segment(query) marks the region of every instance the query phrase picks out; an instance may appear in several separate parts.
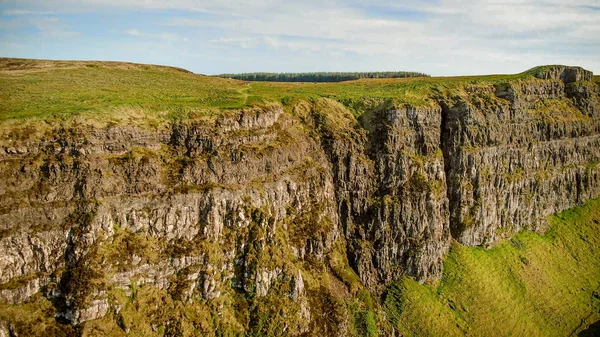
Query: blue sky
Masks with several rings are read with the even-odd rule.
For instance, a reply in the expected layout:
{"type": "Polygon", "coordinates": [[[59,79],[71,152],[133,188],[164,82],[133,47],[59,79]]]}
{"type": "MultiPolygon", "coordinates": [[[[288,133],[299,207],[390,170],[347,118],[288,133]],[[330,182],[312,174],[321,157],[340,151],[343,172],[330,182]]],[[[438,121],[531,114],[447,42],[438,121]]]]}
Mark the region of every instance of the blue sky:
{"type": "Polygon", "coordinates": [[[172,65],[207,74],[264,71],[273,72],[411,70],[437,75],[516,73],[541,64],[558,64],[579,65],[600,74],[600,0],[490,0],[364,1],[306,0],[302,1],[232,0],[0,0],[0,56],[50,59],[111,60],[172,65]]]}

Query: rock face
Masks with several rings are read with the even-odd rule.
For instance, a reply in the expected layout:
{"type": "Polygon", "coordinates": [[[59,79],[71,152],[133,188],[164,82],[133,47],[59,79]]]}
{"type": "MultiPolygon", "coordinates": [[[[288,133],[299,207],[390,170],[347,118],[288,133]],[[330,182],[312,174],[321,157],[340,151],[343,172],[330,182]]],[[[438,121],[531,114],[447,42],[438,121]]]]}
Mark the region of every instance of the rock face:
{"type": "Polygon", "coordinates": [[[600,113],[598,109],[598,86],[587,82],[572,82],[578,80],[591,80],[590,73],[581,69],[560,67],[554,71],[542,74],[545,81],[531,80],[479,88],[468,96],[442,103],[444,120],[442,143],[446,166],[450,207],[450,219],[453,237],[465,245],[483,245],[507,237],[523,228],[543,229],[545,216],[568,208],[600,194],[600,178],[597,164],[600,157],[600,113]]]}
{"type": "MultiPolygon", "coordinates": [[[[373,288],[387,284],[403,272],[420,280],[440,278],[442,269],[442,258],[449,248],[448,204],[443,157],[439,146],[441,127],[441,109],[420,109],[409,107],[389,109],[378,109],[370,115],[363,116],[363,123],[372,136],[367,145],[367,152],[373,167],[371,201],[367,201],[364,213],[360,211],[344,223],[353,230],[345,235],[356,243],[351,250],[354,257],[353,261],[362,280],[367,286],[373,288]]],[[[346,177],[345,181],[353,181],[355,177],[346,177]]],[[[355,202],[358,198],[348,198],[355,202]]]]}
{"type": "MultiPolygon", "coordinates": [[[[357,120],[342,104],[326,99],[299,102],[290,114],[278,106],[225,112],[217,117],[175,122],[152,129],[130,126],[63,125],[50,130],[44,139],[27,139],[0,145],[0,279],[0,300],[10,304],[23,303],[39,292],[52,301],[59,319],[74,326],[107,316],[126,332],[134,323],[127,320],[127,298],[133,301],[151,288],[180,303],[202,303],[204,311],[236,330],[268,334],[261,316],[239,317],[235,308],[250,308],[271,320],[281,314],[280,333],[342,335],[356,333],[348,322],[353,313],[339,309],[334,300],[356,293],[354,279],[377,295],[392,281],[405,274],[421,281],[439,278],[451,236],[465,245],[489,245],[523,228],[544,229],[544,217],[600,194],[600,89],[591,81],[591,73],[579,68],[557,67],[535,73],[536,78],[501,83],[467,85],[459,94],[436,92],[428,107],[377,103],[357,120]],[[275,301],[283,308],[278,314],[264,313],[275,301]]],[[[184,331],[180,321],[148,318],[150,326],[184,331]]],[[[194,322],[196,331],[216,329],[194,322]]],[[[0,322],[4,332],[11,323],[0,322]]]]}

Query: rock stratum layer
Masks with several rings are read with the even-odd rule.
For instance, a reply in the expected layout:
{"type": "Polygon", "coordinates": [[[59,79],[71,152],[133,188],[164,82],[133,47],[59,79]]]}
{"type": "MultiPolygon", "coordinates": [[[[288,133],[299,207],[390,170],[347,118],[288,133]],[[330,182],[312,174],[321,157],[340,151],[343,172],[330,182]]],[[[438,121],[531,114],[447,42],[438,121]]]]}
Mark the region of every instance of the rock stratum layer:
{"type": "MultiPolygon", "coordinates": [[[[535,73],[535,77],[501,82],[466,82],[460,91],[433,89],[426,105],[398,105],[374,99],[357,119],[344,105],[327,98],[301,100],[286,111],[278,104],[225,112],[217,116],[175,121],[151,127],[68,123],[52,126],[40,137],[29,137],[30,130],[16,128],[3,139],[0,154],[0,300],[17,309],[34,302],[56,318],[56,324],[45,322],[46,333],[82,335],[136,333],[140,335],[344,335],[395,334],[371,296],[383,293],[387,284],[405,275],[423,281],[441,278],[443,259],[453,238],[464,245],[491,245],[523,229],[543,230],[545,216],[571,207],[600,194],[600,90],[589,72],[577,67],[553,67],[535,73]]],[[[31,322],[16,318],[0,324],[0,335],[11,336],[36,331],[31,322]]]]}

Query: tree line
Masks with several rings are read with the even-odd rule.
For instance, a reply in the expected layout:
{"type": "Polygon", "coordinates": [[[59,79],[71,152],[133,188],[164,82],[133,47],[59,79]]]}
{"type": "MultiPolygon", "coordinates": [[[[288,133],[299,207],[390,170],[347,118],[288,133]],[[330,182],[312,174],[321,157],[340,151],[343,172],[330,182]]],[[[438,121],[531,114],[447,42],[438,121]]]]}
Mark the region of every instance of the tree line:
{"type": "Polygon", "coordinates": [[[419,77],[429,77],[429,75],[419,72],[397,71],[387,71],[383,72],[319,72],[297,73],[268,73],[264,72],[231,74],[226,74],[214,75],[218,77],[229,78],[247,81],[260,81],[283,82],[336,82],[360,79],[363,78],[396,78],[419,77]]]}

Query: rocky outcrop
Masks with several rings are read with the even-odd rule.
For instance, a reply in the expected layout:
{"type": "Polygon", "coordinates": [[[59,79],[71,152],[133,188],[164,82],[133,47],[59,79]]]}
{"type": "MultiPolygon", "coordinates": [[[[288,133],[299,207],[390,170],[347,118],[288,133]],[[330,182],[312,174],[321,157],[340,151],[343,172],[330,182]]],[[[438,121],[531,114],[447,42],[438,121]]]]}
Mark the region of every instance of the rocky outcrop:
{"type": "Polygon", "coordinates": [[[557,65],[552,66],[544,66],[533,68],[530,72],[536,77],[542,79],[560,80],[565,83],[580,82],[589,82],[593,81],[593,73],[580,67],[557,65]]]}
{"type": "Polygon", "coordinates": [[[449,246],[448,205],[442,152],[439,146],[441,118],[440,109],[417,109],[410,107],[394,108],[384,104],[362,118],[365,129],[356,129],[356,122],[350,113],[338,104],[328,101],[318,101],[313,104],[297,107],[295,112],[312,128],[318,131],[317,135],[330,161],[340,218],[349,249],[350,261],[357,271],[363,283],[372,289],[377,289],[402,275],[409,275],[421,280],[437,278],[441,275],[443,257],[449,246]]]}
{"type": "MultiPolygon", "coordinates": [[[[432,91],[427,107],[376,100],[358,120],[340,103],[327,99],[299,101],[289,113],[276,105],[238,111],[225,111],[220,115],[150,127],[59,124],[42,136],[2,140],[0,150],[0,246],[0,300],[10,304],[23,303],[39,292],[52,302],[59,320],[76,326],[105,316],[126,332],[134,324],[124,312],[144,294],[174,309],[176,303],[198,304],[192,311],[217,319],[191,323],[198,332],[221,323],[239,332],[272,333],[273,325],[286,331],[330,335],[350,334],[355,313],[340,305],[363,287],[378,295],[390,282],[406,275],[421,281],[439,278],[451,237],[466,245],[489,245],[524,228],[544,229],[544,217],[600,194],[600,90],[586,70],[568,67],[532,69],[533,76],[502,82],[465,83],[457,92],[432,91]],[[237,307],[256,316],[247,317],[235,312],[237,307]]],[[[184,318],[154,312],[149,327],[182,331],[184,318]]],[[[359,308],[372,308],[365,298],[359,308]]],[[[1,332],[12,325],[2,323],[1,332]]]]}

